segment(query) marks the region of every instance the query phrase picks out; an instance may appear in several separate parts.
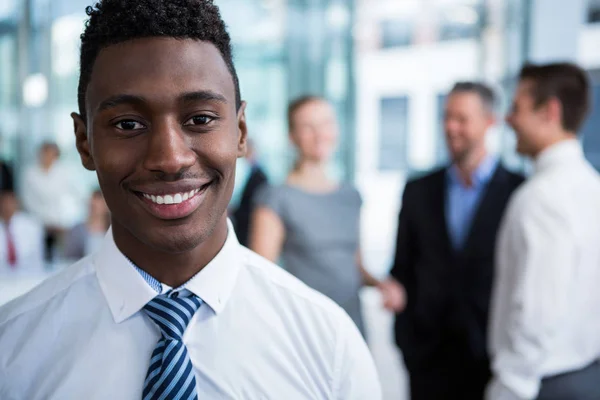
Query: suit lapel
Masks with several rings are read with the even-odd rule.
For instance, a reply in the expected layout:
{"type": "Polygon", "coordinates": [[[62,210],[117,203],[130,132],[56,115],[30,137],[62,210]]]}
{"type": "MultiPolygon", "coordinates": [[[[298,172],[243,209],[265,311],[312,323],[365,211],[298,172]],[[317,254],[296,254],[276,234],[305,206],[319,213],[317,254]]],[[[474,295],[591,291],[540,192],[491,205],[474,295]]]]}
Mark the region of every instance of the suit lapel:
{"type": "Polygon", "coordinates": [[[488,183],[479,202],[471,223],[462,252],[468,252],[470,248],[474,245],[475,239],[487,234],[486,223],[490,218],[494,219],[499,207],[495,207],[497,201],[503,197],[502,194],[504,190],[503,182],[505,177],[505,170],[499,163],[492,178],[488,183]]]}
{"type": "Polygon", "coordinates": [[[446,213],[447,191],[446,168],[440,172],[433,188],[433,192],[431,198],[434,203],[432,208],[434,211],[433,219],[436,226],[440,227],[441,238],[444,243],[448,253],[454,253],[453,247],[451,243],[447,223],[446,213]]]}

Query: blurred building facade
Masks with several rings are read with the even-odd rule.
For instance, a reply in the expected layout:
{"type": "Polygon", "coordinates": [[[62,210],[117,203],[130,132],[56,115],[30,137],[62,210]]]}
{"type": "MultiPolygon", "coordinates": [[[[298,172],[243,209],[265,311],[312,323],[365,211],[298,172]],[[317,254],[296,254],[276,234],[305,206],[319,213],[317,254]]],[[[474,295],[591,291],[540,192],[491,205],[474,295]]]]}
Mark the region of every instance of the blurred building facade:
{"type": "MultiPolygon", "coordinates": [[[[600,39],[600,0],[384,0],[216,0],[231,31],[243,98],[248,101],[247,115],[250,132],[266,170],[274,182],[283,179],[295,159],[288,142],[285,114],[289,99],[309,92],[330,98],[338,112],[343,133],[332,171],[341,178],[356,181],[364,197],[364,244],[368,266],[382,273],[388,268],[401,190],[407,177],[448,161],[441,126],[445,94],[456,80],[484,79],[502,92],[501,114],[506,111],[514,82],[513,78],[524,61],[574,60],[589,70],[594,80],[595,110],[583,132],[587,157],[600,169],[600,39]]],[[[77,110],[76,95],[78,73],[79,39],[89,0],[1,0],[0,5],[0,156],[14,164],[18,179],[24,166],[33,162],[40,142],[53,138],[62,149],[64,162],[89,190],[95,185],[95,175],[81,168],[74,144],[70,112],[77,110]]],[[[522,169],[524,162],[513,153],[514,136],[501,124],[490,136],[490,148],[501,153],[507,164],[522,169]]]]}

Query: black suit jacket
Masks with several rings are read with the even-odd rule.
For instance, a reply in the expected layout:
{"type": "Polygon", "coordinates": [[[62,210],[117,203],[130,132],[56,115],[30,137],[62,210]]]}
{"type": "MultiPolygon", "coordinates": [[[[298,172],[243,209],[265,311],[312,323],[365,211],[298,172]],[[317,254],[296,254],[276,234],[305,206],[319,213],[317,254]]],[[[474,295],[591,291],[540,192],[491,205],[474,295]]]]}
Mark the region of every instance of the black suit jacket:
{"type": "Polygon", "coordinates": [[[247,247],[250,225],[250,220],[252,212],[254,208],[254,197],[259,188],[268,181],[267,176],[259,166],[254,166],[244,187],[238,208],[233,212],[233,222],[239,242],[243,245],[247,247]]]}
{"type": "Polygon", "coordinates": [[[499,164],[483,194],[463,249],[459,251],[454,250],[449,239],[445,215],[445,205],[447,193],[446,168],[434,172],[422,178],[409,182],[405,187],[399,219],[396,252],[391,274],[405,286],[407,294],[407,308],[396,316],[395,331],[397,343],[402,350],[406,365],[409,370],[426,366],[437,357],[443,357],[441,349],[454,348],[470,360],[487,360],[486,344],[489,306],[492,284],[496,234],[507,203],[512,193],[523,181],[523,177],[508,171],[499,164]]]}
{"type": "Polygon", "coordinates": [[[8,164],[0,160],[0,191],[14,191],[14,184],[12,171],[8,164]]]}

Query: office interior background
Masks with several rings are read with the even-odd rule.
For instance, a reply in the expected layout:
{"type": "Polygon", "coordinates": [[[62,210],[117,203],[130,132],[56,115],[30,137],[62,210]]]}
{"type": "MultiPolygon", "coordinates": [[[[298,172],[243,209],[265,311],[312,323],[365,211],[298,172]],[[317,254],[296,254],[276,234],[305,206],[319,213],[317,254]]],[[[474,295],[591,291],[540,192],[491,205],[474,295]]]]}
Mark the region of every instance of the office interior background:
{"type": "MultiPolygon", "coordinates": [[[[230,29],[243,98],[248,102],[247,117],[250,134],[257,148],[259,160],[273,182],[282,181],[296,158],[287,140],[286,109],[289,100],[303,94],[325,95],[337,108],[342,134],[331,172],[340,178],[355,183],[363,196],[362,246],[366,264],[373,274],[384,276],[390,267],[400,198],[405,179],[447,162],[442,127],[444,96],[456,80],[483,80],[494,85],[502,97],[498,109],[499,123],[489,135],[489,145],[513,169],[527,169],[529,164],[514,153],[514,135],[503,122],[515,84],[515,75],[525,61],[573,60],[587,69],[592,77],[594,108],[583,130],[584,151],[589,160],[600,170],[600,0],[216,0],[230,29]]],[[[35,162],[39,144],[50,138],[59,143],[63,162],[87,191],[96,188],[95,174],[83,170],[76,151],[70,113],[77,109],[76,94],[78,74],[79,40],[89,0],[0,0],[0,156],[14,167],[17,184],[25,166],[35,162]]],[[[238,178],[241,183],[249,166],[240,160],[238,178]]],[[[390,323],[378,315],[369,317],[373,323],[390,323]]],[[[388,396],[399,386],[383,386],[388,396]]],[[[81,204],[82,216],[87,205],[81,204]]]]}

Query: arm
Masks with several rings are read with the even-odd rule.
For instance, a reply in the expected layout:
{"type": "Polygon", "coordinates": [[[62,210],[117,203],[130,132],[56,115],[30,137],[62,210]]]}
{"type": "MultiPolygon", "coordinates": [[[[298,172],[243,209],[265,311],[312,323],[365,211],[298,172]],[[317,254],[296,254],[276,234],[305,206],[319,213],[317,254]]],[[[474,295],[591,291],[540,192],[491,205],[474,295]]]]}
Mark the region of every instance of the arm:
{"type": "Polygon", "coordinates": [[[507,254],[506,262],[511,265],[498,264],[498,276],[496,296],[510,296],[510,298],[494,298],[495,303],[504,304],[504,309],[499,309],[504,319],[493,325],[494,333],[499,339],[494,349],[492,368],[494,373],[494,379],[488,389],[487,400],[534,399],[538,393],[543,375],[542,367],[548,354],[552,351],[552,344],[557,333],[564,324],[563,320],[568,311],[568,295],[571,290],[572,267],[576,260],[576,243],[567,222],[561,216],[559,212],[555,212],[549,207],[545,207],[540,200],[536,199],[535,207],[529,207],[508,220],[506,245],[498,250],[507,254]]]}
{"type": "Polygon", "coordinates": [[[283,246],[285,235],[285,228],[282,220],[272,209],[263,206],[260,206],[253,211],[251,218],[249,241],[250,248],[255,252],[273,262],[276,262],[280,255],[283,246]]]}
{"type": "Polygon", "coordinates": [[[362,255],[360,249],[356,252],[356,260],[362,279],[364,285],[372,287],[376,287],[380,285],[380,281],[368,272],[364,266],[362,255]]]}
{"type": "Polygon", "coordinates": [[[413,267],[412,263],[414,252],[412,233],[410,229],[409,214],[410,216],[409,206],[411,191],[411,187],[408,183],[403,194],[401,210],[399,216],[396,245],[393,265],[388,279],[380,283],[379,287],[382,294],[384,307],[389,310],[397,313],[403,311],[407,305],[407,292],[412,292],[414,278],[413,267]]]}
{"type": "Polygon", "coordinates": [[[33,175],[35,172],[29,168],[25,173],[24,179],[21,191],[21,198],[23,206],[26,211],[39,218],[39,214],[36,209],[38,195],[37,192],[37,186],[33,175]]]}
{"type": "Polygon", "coordinates": [[[333,394],[332,399],[341,400],[361,400],[365,399],[374,400],[382,400],[382,393],[380,383],[374,362],[371,354],[365,342],[353,321],[344,313],[340,313],[340,320],[337,331],[338,332],[335,343],[335,349],[333,379],[333,394]]]}

